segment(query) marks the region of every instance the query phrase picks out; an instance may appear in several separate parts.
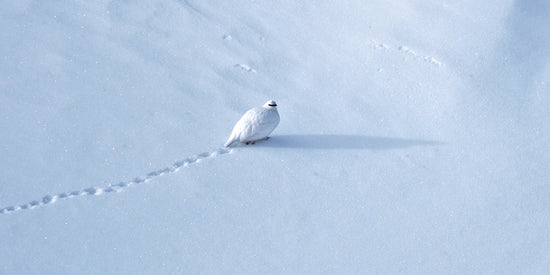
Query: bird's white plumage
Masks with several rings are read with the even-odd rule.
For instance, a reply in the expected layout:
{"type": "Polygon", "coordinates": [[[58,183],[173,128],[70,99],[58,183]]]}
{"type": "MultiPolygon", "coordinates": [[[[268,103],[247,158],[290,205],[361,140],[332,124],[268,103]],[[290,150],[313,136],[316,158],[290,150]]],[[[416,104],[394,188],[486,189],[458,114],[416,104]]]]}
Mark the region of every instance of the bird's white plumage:
{"type": "Polygon", "coordinates": [[[235,125],[229,138],[224,146],[228,147],[237,142],[252,142],[266,138],[277,126],[280,120],[275,101],[270,100],[261,107],[256,107],[247,111],[235,125]]]}

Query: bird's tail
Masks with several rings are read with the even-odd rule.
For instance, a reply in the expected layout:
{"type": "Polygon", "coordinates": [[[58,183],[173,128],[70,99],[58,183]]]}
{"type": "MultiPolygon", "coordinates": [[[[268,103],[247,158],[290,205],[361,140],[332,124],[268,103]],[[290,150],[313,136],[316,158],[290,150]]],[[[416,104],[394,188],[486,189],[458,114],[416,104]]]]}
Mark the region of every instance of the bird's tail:
{"type": "Polygon", "coordinates": [[[233,139],[229,139],[224,145],[224,147],[229,147],[236,141],[233,139]]]}

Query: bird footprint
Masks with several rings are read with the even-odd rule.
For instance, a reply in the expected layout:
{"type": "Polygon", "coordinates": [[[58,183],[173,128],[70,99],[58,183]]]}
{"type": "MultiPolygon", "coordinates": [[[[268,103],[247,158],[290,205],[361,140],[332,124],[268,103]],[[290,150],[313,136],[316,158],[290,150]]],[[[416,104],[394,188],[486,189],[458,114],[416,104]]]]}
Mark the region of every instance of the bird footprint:
{"type": "Polygon", "coordinates": [[[0,214],[6,214],[16,212],[21,210],[34,209],[55,203],[60,200],[66,200],[78,197],[92,195],[97,196],[106,194],[119,192],[133,185],[146,183],[157,177],[177,172],[181,167],[187,167],[192,164],[200,162],[206,159],[233,152],[233,149],[221,148],[211,152],[207,152],[195,155],[175,162],[169,166],[149,173],[142,177],[137,177],[132,180],[108,185],[103,187],[90,187],[70,192],[66,192],[53,195],[44,195],[41,199],[28,202],[20,205],[10,206],[0,209],[0,214]]]}

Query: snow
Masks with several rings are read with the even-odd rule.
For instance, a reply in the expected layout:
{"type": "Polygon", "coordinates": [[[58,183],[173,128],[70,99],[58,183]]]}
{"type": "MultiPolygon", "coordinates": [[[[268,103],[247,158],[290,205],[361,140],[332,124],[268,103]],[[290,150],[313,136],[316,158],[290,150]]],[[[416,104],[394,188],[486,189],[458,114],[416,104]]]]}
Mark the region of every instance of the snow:
{"type": "Polygon", "coordinates": [[[2,1],[0,12],[0,184],[0,274],[149,273],[548,273],[550,266],[550,192],[548,188],[550,153],[550,99],[549,4],[545,1],[378,1],[225,1],[216,4],[203,1],[28,1],[2,1]],[[269,140],[228,150],[220,148],[243,111],[271,99],[277,100],[281,121],[269,140]]]}

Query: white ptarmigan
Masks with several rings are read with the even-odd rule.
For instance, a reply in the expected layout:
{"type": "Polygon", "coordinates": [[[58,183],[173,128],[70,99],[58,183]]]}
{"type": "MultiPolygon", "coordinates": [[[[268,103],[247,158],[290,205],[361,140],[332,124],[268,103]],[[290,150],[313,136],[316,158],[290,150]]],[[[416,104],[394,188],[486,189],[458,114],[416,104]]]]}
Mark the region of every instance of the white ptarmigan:
{"type": "Polygon", "coordinates": [[[235,125],[229,138],[224,145],[226,147],[232,146],[235,142],[239,142],[247,144],[253,143],[258,140],[267,139],[269,134],[274,130],[279,123],[280,119],[277,109],[276,101],[270,100],[261,107],[256,107],[249,110],[245,113],[235,125]]]}

